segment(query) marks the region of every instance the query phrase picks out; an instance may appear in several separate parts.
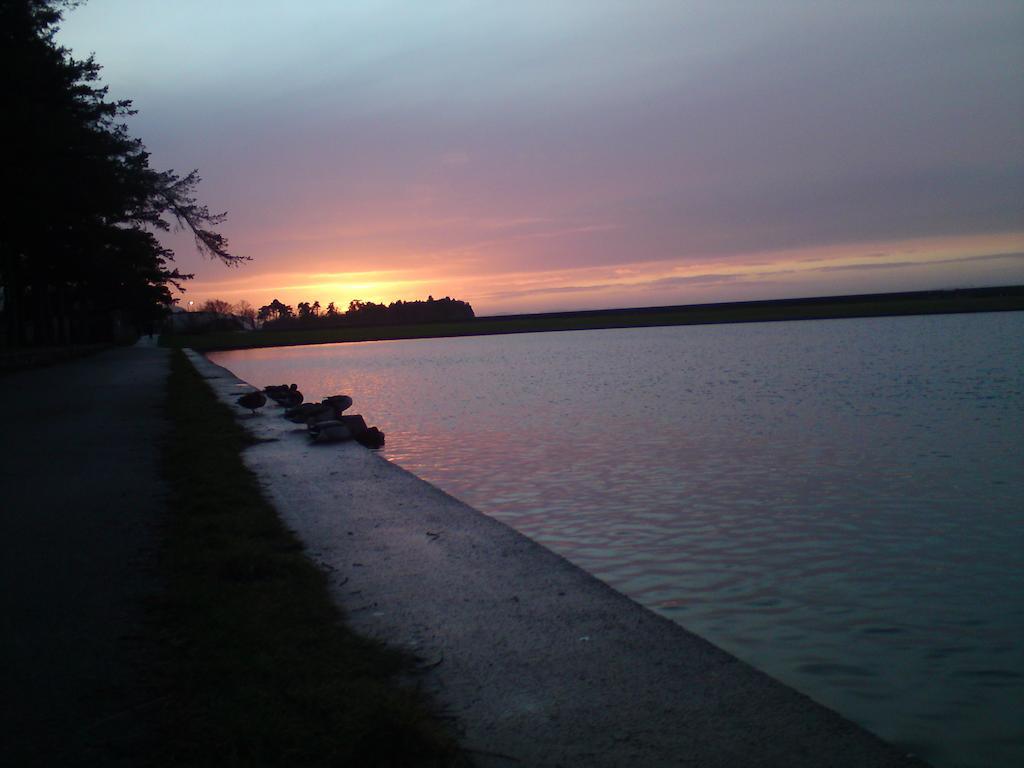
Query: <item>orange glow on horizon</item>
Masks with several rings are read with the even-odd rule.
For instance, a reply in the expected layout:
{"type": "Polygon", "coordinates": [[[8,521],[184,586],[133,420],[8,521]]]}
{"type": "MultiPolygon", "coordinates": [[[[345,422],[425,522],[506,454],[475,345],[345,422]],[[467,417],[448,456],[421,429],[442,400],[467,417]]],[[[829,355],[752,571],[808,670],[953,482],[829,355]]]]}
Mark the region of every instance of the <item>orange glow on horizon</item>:
{"type": "MultiPolygon", "coordinates": [[[[408,269],[387,269],[334,273],[322,270],[327,261],[321,254],[311,260],[318,270],[258,273],[258,259],[227,279],[197,279],[187,286],[187,302],[219,298],[235,303],[243,299],[258,308],[276,298],[293,306],[301,301],[319,301],[323,308],[333,301],[342,312],[353,299],[383,303],[446,295],[469,301],[479,314],[506,313],[623,306],[644,306],[798,296],[958,287],[982,283],[964,278],[966,264],[976,273],[980,264],[987,268],[993,284],[1019,282],[1024,260],[1024,232],[850,244],[755,253],[690,255],[680,259],[520,271],[491,266],[492,273],[472,269],[472,261],[429,265],[408,269]]],[[[297,255],[289,261],[298,265],[305,259],[297,255]]],[[[375,255],[365,261],[381,263],[375,255]]]]}

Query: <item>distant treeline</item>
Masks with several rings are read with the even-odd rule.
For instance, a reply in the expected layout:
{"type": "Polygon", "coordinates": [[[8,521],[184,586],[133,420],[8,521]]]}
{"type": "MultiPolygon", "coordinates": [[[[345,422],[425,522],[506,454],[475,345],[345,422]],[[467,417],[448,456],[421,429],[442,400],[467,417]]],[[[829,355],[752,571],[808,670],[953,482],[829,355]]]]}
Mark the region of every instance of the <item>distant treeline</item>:
{"type": "Polygon", "coordinates": [[[410,324],[461,321],[474,319],[474,311],[469,303],[448,297],[437,299],[430,296],[426,300],[396,301],[387,305],[355,300],[350,302],[347,311],[341,312],[332,301],[324,309],[319,301],[298,303],[295,309],[275,299],[269,304],[259,308],[255,318],[262,328],[272,330],[360,325],[410,324]]]}

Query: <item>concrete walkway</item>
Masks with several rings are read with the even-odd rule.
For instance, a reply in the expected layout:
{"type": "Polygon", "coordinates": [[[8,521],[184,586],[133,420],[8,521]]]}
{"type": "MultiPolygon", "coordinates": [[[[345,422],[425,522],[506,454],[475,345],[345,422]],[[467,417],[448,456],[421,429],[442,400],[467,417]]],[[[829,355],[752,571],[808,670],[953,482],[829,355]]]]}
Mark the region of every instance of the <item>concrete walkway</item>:
{"type": "Polygon", "coordinates": [[[269,406],[251,417],[233,403],[250,386],[195,353],[190,357],[217,393],[261,441],[243,454],[287,524],[298,532],[310,555],[331,572],[333,593],[355,629],[394,645],[412,649],[427,662],[421,683],[455,719],[466,746],[483,766],[780,766],[847,766],[851,768],[922,765],[850,722],[611,589],[557,555],[358,445],[311,446],[302,428],[280,418],[281,409],[269,406]]]}
{"type": "Polygon", "coordinates": [[[138,686],[139,649],[131,642],[142,616],[142,602],[156,587],[152,564],[156,530],[165,506],[159,471],[159,442],[165,426],[161,411],[168,369],[167,351],[155,348],[120,348],[60,365],[0,376],[0,396],[7,408],[0,426],[0,640],[0,766],[34,766],[132,765],[131,748],[144,731],[146,694],[138,686]]]}

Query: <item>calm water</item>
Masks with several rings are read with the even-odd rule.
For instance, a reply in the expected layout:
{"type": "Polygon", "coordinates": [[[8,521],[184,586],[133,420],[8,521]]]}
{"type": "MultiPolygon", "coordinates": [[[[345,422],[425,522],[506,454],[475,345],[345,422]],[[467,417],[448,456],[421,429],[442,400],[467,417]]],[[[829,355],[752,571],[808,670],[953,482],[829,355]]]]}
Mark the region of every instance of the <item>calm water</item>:
{"type": "Polygon", "coordinates": [[[388,434],[385,456],[551,548],[641,602],[871,729],[942,766],[1024,766],[1024,313],[595,331],[371,343],[218,353],[213,359],[255,384],[297,382],[309,400],[340,391],[354,395],[357,410],[388,434]]]}

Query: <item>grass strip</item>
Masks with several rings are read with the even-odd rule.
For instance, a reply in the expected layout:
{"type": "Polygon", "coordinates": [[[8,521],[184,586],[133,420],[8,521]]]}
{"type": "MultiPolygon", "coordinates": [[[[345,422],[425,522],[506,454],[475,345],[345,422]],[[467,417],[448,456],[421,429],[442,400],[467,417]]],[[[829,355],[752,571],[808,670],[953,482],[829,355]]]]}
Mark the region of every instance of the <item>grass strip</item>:
{"type": "Polygon", "coordinates": [[[412,671],[414,659],[349,632],[330,597],[326,577],[301,551],[301,546],[262,495],[255,476],[244,466],[239,452],[253,442],[180,351],[173,352],[166,408],[171,426],[164,452],[170,514],[163,560],[169,585],[157,611],[164,659],[158,687],[167,694],[156,764],[238,766],[372,766],[451,765],[462,763],[456,744],[430,713],[417,691],[398,685],[397,677],[412,671]]]}

